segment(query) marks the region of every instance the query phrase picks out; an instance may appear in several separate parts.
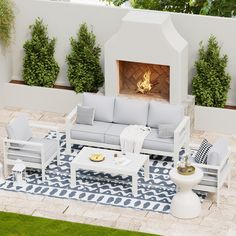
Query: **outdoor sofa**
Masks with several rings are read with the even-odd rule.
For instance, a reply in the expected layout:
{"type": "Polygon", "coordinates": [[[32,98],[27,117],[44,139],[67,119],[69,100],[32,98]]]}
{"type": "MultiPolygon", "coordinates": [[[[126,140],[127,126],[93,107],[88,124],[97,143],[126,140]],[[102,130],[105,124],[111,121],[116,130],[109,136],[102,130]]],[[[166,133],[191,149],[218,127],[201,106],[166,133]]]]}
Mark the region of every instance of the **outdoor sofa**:
{"type": "Polygon", "coordinates": [[[94,121],[89,124],[82,124],[76,123],[80,114],[77,105],[66,118],[66,152],[71,154],[71,145],[76,144],[120,150],[120,135],[123,129],[129,125],[142,125],[151,127],[151,132],[145,139],[143,143],[142,153],[168,156],[172,157],[175,165],[179,159],[179,153],[182,147],[185,147],[187,154],[189,151],[190,127],[190,118],[184,115],[184,109],[182,105],[173,105],[156,101],[150,101],[142,99],[132,99],[124,97],[112,97],[89,93],[84,93],[83,98],[82,105],[89,108],[94,108],[95,112],[94,121]],[[160,138],[159,136],[158,127],[164,124],[172,125],[173,129],[173,137],[165,138],[160,138]]]}

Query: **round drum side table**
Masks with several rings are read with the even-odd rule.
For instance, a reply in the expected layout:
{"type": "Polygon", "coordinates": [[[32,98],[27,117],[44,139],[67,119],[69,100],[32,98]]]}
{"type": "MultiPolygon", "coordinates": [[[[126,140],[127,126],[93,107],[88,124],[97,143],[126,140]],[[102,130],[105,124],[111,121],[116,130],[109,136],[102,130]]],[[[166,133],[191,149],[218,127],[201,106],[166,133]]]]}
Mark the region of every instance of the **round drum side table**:
{"type": "Polygon", "coordinates": [[[195,167],[195,173],[191,175],[182,175],[178,173],[176,168],[172,169],[169,174],[172,181],[177,185],[179,192],[178,191],[174,197],[173,197],[170,210],[172,215],[178,218],[187,219],[189,219],[194,218],[199,216],[201,212],[201,205],[199,197],[191,189],[201,181],[203,177],[203,173],[201,169],[195,167]]]}

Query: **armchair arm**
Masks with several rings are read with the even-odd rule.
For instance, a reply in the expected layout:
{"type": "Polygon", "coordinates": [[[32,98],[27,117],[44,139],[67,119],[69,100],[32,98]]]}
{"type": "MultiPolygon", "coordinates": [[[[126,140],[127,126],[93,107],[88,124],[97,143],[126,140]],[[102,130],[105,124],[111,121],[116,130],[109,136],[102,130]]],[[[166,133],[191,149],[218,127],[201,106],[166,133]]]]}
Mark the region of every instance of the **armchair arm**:
{"type": "Polygon", "coordinates": [[[28,141],[16,140],[12,139],[4,138],[4,144],[8,143],[11,144],[27,145],[37,146],[39,147],[43,147],[43,143],[34,142],[28,141]]]}
{"type": "Polygon", "coordinates": [[[29,127],[38,128],[45,129],[49,129],[57,131],[60,129],[56,126],[48,125],[33,123],[28,124],[31,126],[29,127]]]}

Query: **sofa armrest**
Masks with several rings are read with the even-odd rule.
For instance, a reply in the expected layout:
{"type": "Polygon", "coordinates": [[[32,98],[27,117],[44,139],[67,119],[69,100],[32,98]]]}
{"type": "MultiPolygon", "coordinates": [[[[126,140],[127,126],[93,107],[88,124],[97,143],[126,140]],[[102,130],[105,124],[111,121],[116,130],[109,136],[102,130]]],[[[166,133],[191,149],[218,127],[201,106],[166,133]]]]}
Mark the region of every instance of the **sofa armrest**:
{"type": "Polygon", "coordinates": [[[183,145],[187,143],[187,145],[189,145],[190,135],[190,118],[187,116],[186,115],[176,128],[174,132],[174,147],[177,148],[181,148],[182,146],[183,145]]]}
{"type": "Polygon", "coordinates": [[[73,123],[75,119],[75,116],[77,112],[77,107],[78,106],[74,107],[72,111],[66,116],[66,127],[67,129],[68,125],[74,124],[73,123]]]}

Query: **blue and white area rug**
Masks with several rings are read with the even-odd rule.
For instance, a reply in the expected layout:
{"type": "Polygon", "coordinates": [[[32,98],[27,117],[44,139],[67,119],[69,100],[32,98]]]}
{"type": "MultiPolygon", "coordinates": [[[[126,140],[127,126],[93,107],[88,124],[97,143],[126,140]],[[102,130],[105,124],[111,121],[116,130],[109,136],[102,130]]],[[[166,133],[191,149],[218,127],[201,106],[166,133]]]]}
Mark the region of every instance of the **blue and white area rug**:
{"type": "MultiPolygon", "coordinates": [[[[56,166],[56,161],[52,162],[47,169],[46,176],[47,180],[44,182],[41,181],[41,172],[38,170],[27,170],[27,183],[25,187],[14,186],[11,175],[7,178],[6,182],[0,185],[0,189],[23,192],[60,198],[72,199],[122,207],[132,208],[151,211],[155,211],[165,213],[169,213],[171,200],[176,192],[176,187],[169,177],[169,172],[173,164],[170,157],[156,156],[152,156],[150,159],[150,178],[148,181],[144,181],[142,168],[139,172],[138,187],[138,195],[134,197],[132,193],[131,177],[101,173],[96,173],[92,171],[79,170],[77,173],[77,183],[80,183],[74,188],[70,188],[70,163],[83,147],[76,145],[73,146],[71,155],[65,155],[65,134],[61,132],[61,147],[60,166],[56,166]]],[[[55,132],[50,132],[48,138],[55,138],[55,132]]],[[[204,198],[206,194],[204,194],[199,197],[204,198]]],[[[183,156],[183,152],[179,154],[183,156]]]]}

